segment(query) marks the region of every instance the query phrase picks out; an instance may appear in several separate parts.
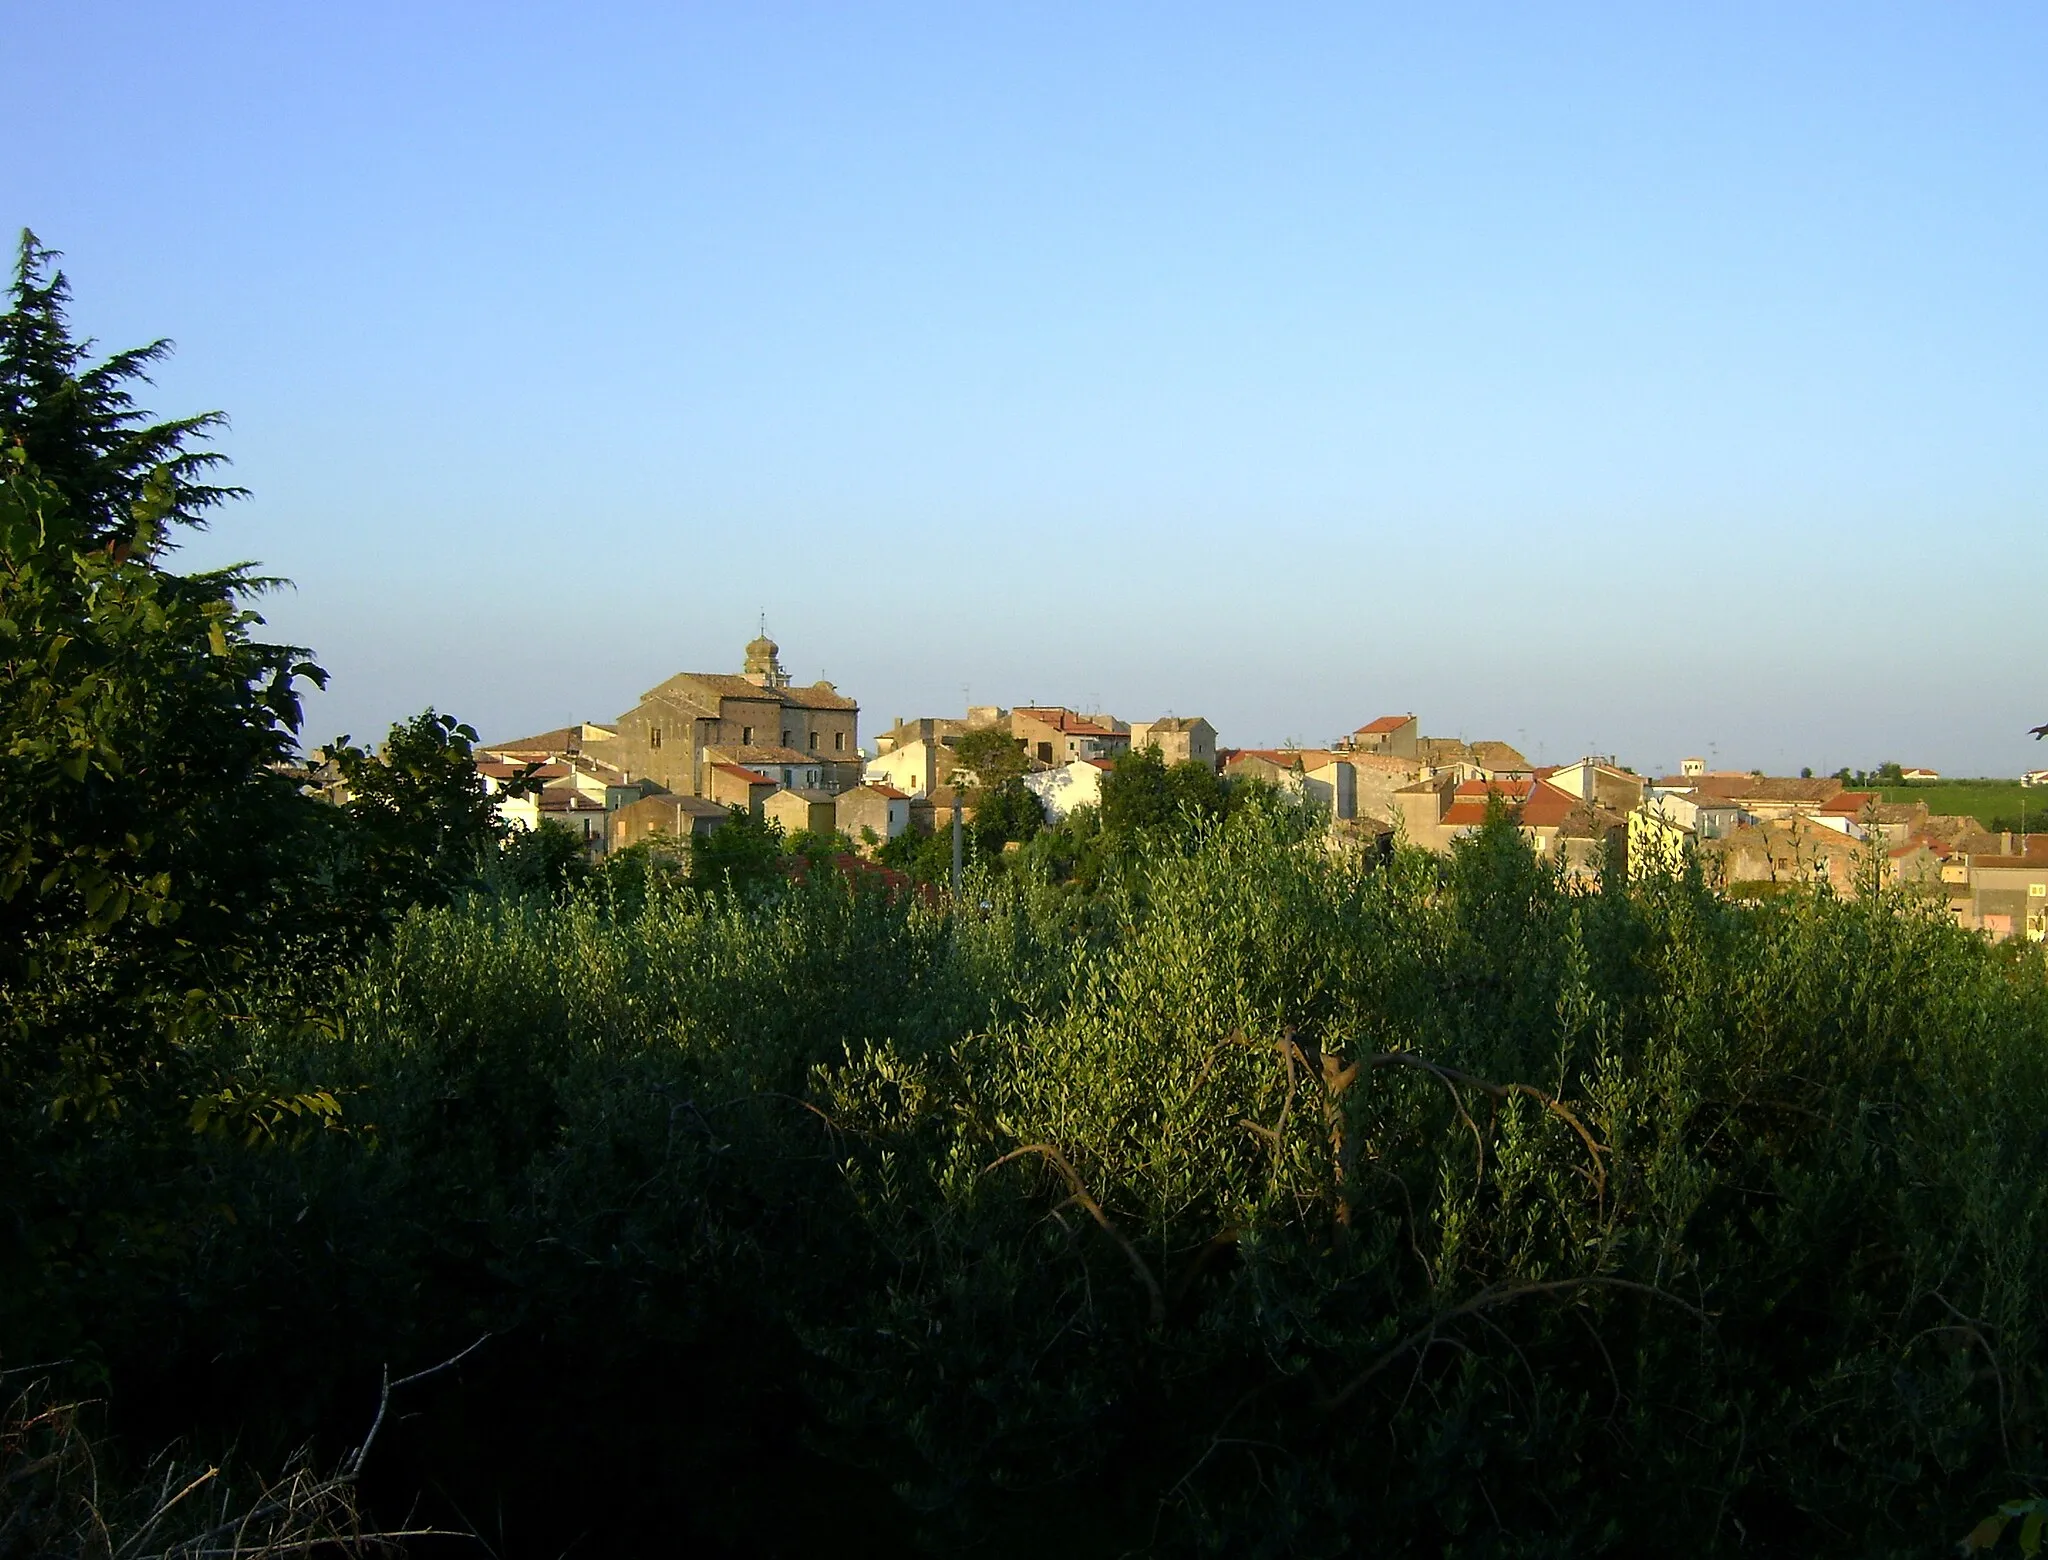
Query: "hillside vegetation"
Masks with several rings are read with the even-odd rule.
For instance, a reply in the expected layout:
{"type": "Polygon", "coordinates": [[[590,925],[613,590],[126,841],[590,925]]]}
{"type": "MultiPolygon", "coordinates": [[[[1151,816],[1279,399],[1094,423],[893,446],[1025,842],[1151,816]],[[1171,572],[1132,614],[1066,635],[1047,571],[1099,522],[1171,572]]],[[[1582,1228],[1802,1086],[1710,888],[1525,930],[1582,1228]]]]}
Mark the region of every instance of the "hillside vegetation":
{"type": "Polygon", "coordinates": [[[590,872],[552,836],[501,839],[460,722],[425,711],[371,751],[331,747],[352,799],[330,808],[296,783],[304,651],[260,642],[253,575],[174,571],[170,538],[230,496],[184,448],[209,419],[150,426],[124,391],[157,348],[91,365],[65,334],[47,253],[25,238],[0,359],[0,1556],[370,1554],[411,1553],[849,1555],[1928,1555],[2041,1486],[2048,1379],[2048,975],[2033,944],[1994,947],[1901,897],[1800,891],[1737,906],[1686,869],[1577,890],[1531,852],[1505,810],[1447,856],[1332,853],[1318,818],[1268,792],[1135,762],[1105,781],[1104,806],[1053,830],[980,827],[964,894],[833,870],[830,843],[794,878],[770,835],[737,819],[686,860],[635,849],[590,872]]]}
{"type": "Polygon", "coordinates": [[[1501,824],[1438,865],[1408,855],[1378,869],[1324,855],[1280,812],[1144,844],[1086,901],[1047,883],[987,877],[958,916],[822,880],[752,904],[665,889],[623,914],[598,889],[562,905],[501,899],[412,914],[323,997],[224,1024],[193,1049],[211,1069],[341,1101],[339,1124],[286,1144],[51,1128],[34,1133],[38,1291],[7,1313],[11,1357],[92,1359],[139,1436],[193,1430],[278,1454],[308,1438],[338,1453],[362,1427],[386,1361],[405,1370],[489,1341],[420,1394],[385,1452],[386,1498],[432,1490],[440,1518],[492,1510],[511,1553],[673,1534],[738,1554],[847,1538],[980,1551],[1575,1554],[1637,1550],[1676,1526],[1699,1552],[1924,1553],[2039,1476],[2048,998],[2041,967],[1895,904],[1810,897],[1732,909],[1684,878],[1574,896],[1501,824]]]}
{"type": "Polygon", "coordinates": [[[2023,826],[2030,833],[2048,832],[2048,790],[2024,787],[2016,780],[1955,780],[1882,784],[1876,787],[1884,802],[1924,803],[1932,814],[1975,818],[1986,830],[2020,832],[2023,826]]]}

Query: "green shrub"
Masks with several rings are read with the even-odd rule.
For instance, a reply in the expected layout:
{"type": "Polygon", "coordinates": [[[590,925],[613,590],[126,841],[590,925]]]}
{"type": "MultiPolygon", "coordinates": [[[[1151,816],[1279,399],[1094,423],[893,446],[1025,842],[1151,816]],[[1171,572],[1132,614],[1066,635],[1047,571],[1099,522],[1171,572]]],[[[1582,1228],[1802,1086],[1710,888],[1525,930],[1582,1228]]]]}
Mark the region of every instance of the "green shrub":
{"type": "Polygon", "coordinates": [[[1287,808],[1250,806],[1158,847],[1119,849],[1093,890],[980,864],[958,911],[817,876],[762,900],[648,880],[630,905],[600,881],[556,904],[498,899],[413,914],[339,984],[321,1026],[258,1018],[218,1034],[219,1064],[340,1098],[343,1125],[268,1149],[210,1136],[134,1190],[137,1165],[109,1145],[69,1168],[177,1228],[45,1280],[139,1422],[160,1430],[210,1390],[214,1429],[291,1446],[355,1427],[381,1367],[433,1362],[487,1333],[490,1340],[393,1440],[389,1495],[503,1512],[510,1549],[540,1553],[593,1533],[615,1551],[660,1542],[742,1554],[816,1547],[1030,1553],[1716,1553],[1925,1554],[2040,1479],[2048,988],[2039,959],[2010,959],[1909,900],[1800,892],[1735,906],[1682,873],[1574,891],[1501,820],[1440,860],[1404,852],[1379,865],[1330,850],[1287,808]]]}

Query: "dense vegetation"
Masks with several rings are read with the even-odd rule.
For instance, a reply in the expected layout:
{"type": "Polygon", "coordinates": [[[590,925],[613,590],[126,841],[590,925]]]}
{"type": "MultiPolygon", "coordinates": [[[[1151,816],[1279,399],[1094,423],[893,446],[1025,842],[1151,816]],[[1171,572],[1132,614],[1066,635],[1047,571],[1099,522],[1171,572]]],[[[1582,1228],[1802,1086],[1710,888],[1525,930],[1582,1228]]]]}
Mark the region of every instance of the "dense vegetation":
{"type": "Polygon", "coordinates": [[[1932,814],[1971,817],[1991,832],[2035,833],[2048,832],[2048,791],[2024,787],[2017,780],[1959,779],[1927,782],[1887,782],[1876,787],[1886,803],[1924,803],[1932,814]]]}
{"type": "MultiPolygon", "coordinates": [[[[304,1497],[275,1544],[364,1521],[474,1529],[499,1553],[1336,1553],[1926,1555],[2043,1480],[2048,983],[2036,948],[1995,948],[1902,900],[1801,893],[1735,906],[1685,870],[1578,892],[1531,855],[1505,813],[1445,859],[1328,850],[1315,819],[1267,792],[1225,793],[1146,760],[1126,766],[1099,814],[978,849],[960,900],[782,866],[783,841],[737,826],[685,867],[642,849],[590,874],[548,838],[493,844],[456,723],[429,713],[350,763],[358,795],[345,810],[310,802],[271,765],[295,738],[297,656],[257,646],[237,576],[176,576],[153,546],[147,482],[109,538],[11,437],[0,653],[0,896],[15,936],[0,967],[0,1366],[10,1391],[51,1384],[0,1432],[0,1553],[105,1553],[78,1503],[147,1514],[178,1481],[145,1459],[182,1436],[187,1462],[234,1455],[304,1497]],[[103,1479],[80,1475],[78,1397],[96,1397],[103,1479]],[[372,1456],[357,1459],[387,1380],[460,1361],[392,1391],[372,1456]]],[[[126,1552],[170,1549],[168,1518],[126,1552]]]]}

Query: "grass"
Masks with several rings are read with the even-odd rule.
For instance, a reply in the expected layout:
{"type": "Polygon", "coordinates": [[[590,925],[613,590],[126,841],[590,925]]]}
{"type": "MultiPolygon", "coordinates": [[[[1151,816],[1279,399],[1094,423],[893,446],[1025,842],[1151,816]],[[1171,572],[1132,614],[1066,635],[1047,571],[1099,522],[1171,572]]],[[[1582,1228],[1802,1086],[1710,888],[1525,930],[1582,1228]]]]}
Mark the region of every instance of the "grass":
{"type": "Polygon", "coordinates": [[[1885,802],[1924,802],[1933,814],[1973,817],[1987,829],[2020,829],[2023,818],[2028,832],[2048,832],[2048,790],[2024,788],[2017,780],[1959,779],[1884,785],[1877,788],[1885,802]]]}

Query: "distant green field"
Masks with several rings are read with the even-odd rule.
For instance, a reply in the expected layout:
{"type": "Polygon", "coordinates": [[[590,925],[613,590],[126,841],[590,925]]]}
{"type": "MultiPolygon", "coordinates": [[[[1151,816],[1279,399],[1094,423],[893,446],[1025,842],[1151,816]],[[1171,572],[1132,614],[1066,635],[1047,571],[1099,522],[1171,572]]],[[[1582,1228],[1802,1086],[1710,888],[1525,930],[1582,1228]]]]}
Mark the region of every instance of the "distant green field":
{"type": "Polygon", "coordinates": [[[2020,831],[2022,824],[2029,833],[2048,832],[2048,788],[2024,788],[2016,780],[1960,779],[1918,783],[1886,784],[1877,788],[1886,802],[1925,802],[1933,814],[1975,817],[1986,829],[2020,831]]]}

